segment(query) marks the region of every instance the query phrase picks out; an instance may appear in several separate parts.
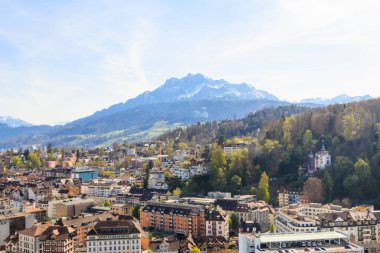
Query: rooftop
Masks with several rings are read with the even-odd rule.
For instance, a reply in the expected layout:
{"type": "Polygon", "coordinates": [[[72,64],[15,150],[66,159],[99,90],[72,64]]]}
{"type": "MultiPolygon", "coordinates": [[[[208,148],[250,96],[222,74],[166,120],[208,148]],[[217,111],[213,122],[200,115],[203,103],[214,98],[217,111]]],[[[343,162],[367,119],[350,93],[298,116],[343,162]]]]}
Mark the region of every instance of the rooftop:
{"type": "Polygon", "coordinates": [[[323,240],[330,239],[328,240],[341,239],[347,239],[347,235],[344,234],[339,232],[333,231],[328,231],[324,232],[304,233],[288,233],[280,234],[282,233],[270,234],[244,234],[251,238],[259,238],[262,244],[263,243],[267,243],[286,242],[309,241],[314,240],[323,240]]]}

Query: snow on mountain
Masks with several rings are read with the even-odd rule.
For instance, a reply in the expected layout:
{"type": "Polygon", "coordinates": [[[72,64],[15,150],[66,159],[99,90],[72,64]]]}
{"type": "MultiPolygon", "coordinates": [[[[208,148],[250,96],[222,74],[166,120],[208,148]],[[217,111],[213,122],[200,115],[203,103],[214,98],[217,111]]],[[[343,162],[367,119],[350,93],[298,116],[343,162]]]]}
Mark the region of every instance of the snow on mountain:
{"type": "Polygon", "coordinates": [[[309,98],[301,100],[300,103],[310,103],[323,105],[327,105],[340,103],[341,104],[351,102],[355,102],[372,99],[373,97],[369,96],[371,95],[357,96],[350,96],[346,94],[342,94],[332,98],[323,98],[319,97],[315,98],[309,98]]]}
{"type": "Polygon", "coordinates": [[[257,89],[251,85],[245,83],[235,84],[230,83],[222,79],[220,80],[214,80],[201,74],[189,74],[181,79],[175,78],[168,79],[162,86],[151,92],[147,92],[133,99],[127,101],[125,104],[134,106],[144,104],[179,101],[184,100],[190,100],[194,101],[201,100],[218,100],[222,99],[231,100],[256,100],[261,99],[274,100],[278,100],[278,98],[271,94],[265,91],[257,89]]]}
{"type": "Polygon", "coordinates": [[[5,124],[8,126],[13,128],[23,126],[31,126],[33,125],[29,123],[19,119],[10,117],[11,116],[0,116],[0,123],[5,124]]]}

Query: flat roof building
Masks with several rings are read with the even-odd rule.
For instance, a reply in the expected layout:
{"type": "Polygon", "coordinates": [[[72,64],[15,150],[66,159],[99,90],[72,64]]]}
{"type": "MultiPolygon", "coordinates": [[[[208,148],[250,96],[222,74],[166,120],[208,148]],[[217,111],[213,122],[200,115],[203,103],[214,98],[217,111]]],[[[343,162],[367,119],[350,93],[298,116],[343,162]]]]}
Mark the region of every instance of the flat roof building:
{"type": "Polygon", "coordinates": [[[324,232],[318,231],[320,232],[304,233],[289,233],[281,234],[283,233],[267,234],[253,234],[243,233],[239,234],[239,253],[274,252],[293,252],[291,253],[310,251],[335,252],[349,252],[364,253],[364,248],[353,244],[349,244],[349,237],[342,232],[334,231],[328,231],[324,232]]]}

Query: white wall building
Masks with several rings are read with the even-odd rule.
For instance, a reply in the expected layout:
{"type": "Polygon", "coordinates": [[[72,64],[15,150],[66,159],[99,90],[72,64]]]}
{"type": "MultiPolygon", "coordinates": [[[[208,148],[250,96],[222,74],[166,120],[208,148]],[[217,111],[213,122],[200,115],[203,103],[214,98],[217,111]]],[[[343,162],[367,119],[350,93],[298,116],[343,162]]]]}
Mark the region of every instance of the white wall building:
{"type": "Polygon", "coordinates": [[[324,252],[347,252],[364,253],[364,248],[353,244],[349,244],[347,235],[343,233],[334,231],[324,232],[307,233],[263,234],[257,234],[239,233],[239,253],[256,253],[283,252],[291,252],[295,253],[300,252],[305,252],[307,247],[313,247],[307,251],[314,251],[314,248],[319,248],[319,251],[324,252]],[[334,243],[330,242],[334,241],[334,243]]]}
{"type": "Polygon", "coordinates": [[[102,221],[97,223],[93,229],[89,231],[86,238],[87,244],[87,252],[90,253],[123,253],[121,252],[139,253],[141,252],[141,231],[132,220],[118,220],[116,221],[102,221]]]}

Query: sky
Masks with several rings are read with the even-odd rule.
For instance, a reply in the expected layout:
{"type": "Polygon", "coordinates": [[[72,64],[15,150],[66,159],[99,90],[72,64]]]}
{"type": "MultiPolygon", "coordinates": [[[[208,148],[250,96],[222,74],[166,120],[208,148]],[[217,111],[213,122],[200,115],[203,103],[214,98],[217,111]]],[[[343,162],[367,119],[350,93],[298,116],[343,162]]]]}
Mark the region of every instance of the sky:
{"type": "Polygon", "coordinates": [[[90,115],[96,111],[127,100],[145,91],[155,89],[171,77],[182,77],[190,73],[201,73],[214,79],[223,79],[235,83],[247,82],[280,98],[293,101],[311,97],[332,97],[339,94],[380,96],[380,1],[376,0],[197,0],[188,1],[168,0],[71,0],[60,1],[42,0],[0,0],[0,115],[9,115],[36,124],[54,124],[73,120],[90,115]]]}

